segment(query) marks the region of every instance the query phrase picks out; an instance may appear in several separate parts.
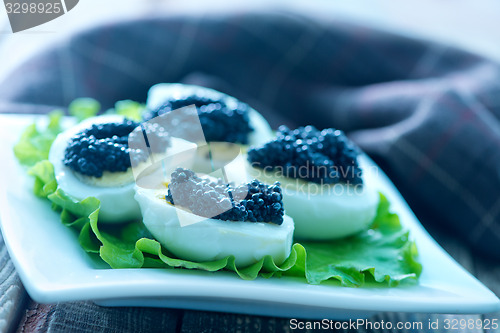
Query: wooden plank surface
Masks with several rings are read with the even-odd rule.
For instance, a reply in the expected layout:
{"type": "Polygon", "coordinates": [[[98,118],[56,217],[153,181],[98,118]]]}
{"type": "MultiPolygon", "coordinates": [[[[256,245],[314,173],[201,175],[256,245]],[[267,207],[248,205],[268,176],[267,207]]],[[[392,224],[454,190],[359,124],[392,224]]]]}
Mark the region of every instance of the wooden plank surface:
{"type": "Polygon", "coordinates": [[[27,295],[10,259],[1,234],[0,235],[0,332],[5,332],[13,330],[19,319],[23,315],[23,311],[27,295]]]}
{"type": "Polygon", "coordinates": [[[289,323],[289,319],[245,315],[222,313],[199,311],[184,311],[180,332],[184,333],[193,332],[200,332],[207,333],[224,331],[227,332],[253,332],[257,333],[262,332],[290,332],[289,323]]]}
{"type": "Polygon", "coordinates": [[[17,332],[72,332],[83,333],[106,332],[154,332],[158,331],[167,332],[178,332],[182,313],[178,310],[130,307],[125,308],[111,307],[102,307],[98,306],[92,302],[83,302],[61,303],[46,305],[42,305],[31,301],[28,306],[22,319],[19,324],[17,332]]]}

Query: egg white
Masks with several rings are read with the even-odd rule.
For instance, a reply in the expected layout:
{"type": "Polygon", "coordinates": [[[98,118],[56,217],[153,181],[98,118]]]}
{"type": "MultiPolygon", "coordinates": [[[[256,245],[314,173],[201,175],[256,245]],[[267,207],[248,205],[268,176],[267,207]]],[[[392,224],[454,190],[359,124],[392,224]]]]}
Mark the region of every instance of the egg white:
{"type": "Polygon", "coordinates": [[[294,235],[296,239],[313,240],[327,240],[347,237],[367,229],[372,223],[375,217],[379,201],[379,194],[371,179],[376,176],[371,172],[366,172],[368,165],[360,158],[360,165],[364,170],[362,186],[357,186],[341,184],[329,185],[321,185],[298,179],[294,179],[282,176],[277,176],[271,171],[264,172],[260,169],[254,168],[247,162],[247,170],[251,176],[269,184],[280,181],[283,193],[283,203],[287,214],[293,218],[295,225],[294,235]]]}
{"type": "Polygon", "coordinates": [[[224,221],[202,217],[177,208],[167,203],[164,197],[166,190],[162,191],[137,188],[135,197],[141,208],[144,224],[154,237],[168,250],[180,258],[197,262],[212,261],[224,258],[234,254],[236,267],[245,267],[258,261],[267,255],[271,255],[276,264],[280,264],[290,255],[294,226],[292,218],[285,215],[283,225],[278,225],[267,223],[260,223],[224,221]]]}
{"type": "Polygon", "coordinates": [[[96,186],[91,179],[95,177],[88,177],[90,182],[86,183],[84,179],[85,176],[79,175],[63,163],[66,148],[70,140],[73,136],[95,124],[123,121],[124,117],[116,115],[107,115],[87,119],[63,132],[56,137],[51,147],[49,155],[49,160],[53,165],[56,179],[60,188],[69,195],[79,200],[92,196],[100,200],[101,206],[99,216],[100,221],[109,223],[140,218],[140,210],[137,204],[133,198],[134,192],[134,188],[133,175],[128,176],[124,173],[120,173],[122,184],[113,186],[96,186]]]}
{"type": "MultiPolygon", "coordinates": [[[[141,218],[140,208],[134,198],[135,193],[134,188],[135,184],[134,175],[131,168],[125,172],[104,172],[104,176],[99,178],[82,175],[74,171],[63,163],[66,148],[70,140],[73,136],[95,124],[118,122],[124,121],[124,116],[114,115],[105,115],[87,119],[59,134],[54,141],[51,147],[49,155],[49,161],[54,165],[55,176],[59,186],[62,190],[75,199],[80,200],[90,196],[95,197],[100,200],[101,206],[99,214],[99,221],[106,223],[117,223],[141,218]]],[[[188,149],[192,149],[195,145],[180,139],[172,138],[171,147],[167,150],[169,154],[188,149]]]]}
{"type": "MultiPolygon", "coordinates": [[[[146,104],[149,109],[153,110],[163,105],[166,100],[171,97],[178,98],[183,98],[195,93],[200,92],[204,95],[208,95],[214,98],[224,98],[227,104],[235,104],[239,101],[235,98],[220,92],[213,89],[193,85],[160,83],[151,87],[148,93],[147,103],[146,104]]],[[[248,145],[259,145],[269,141],[274,137],[273,132],[270,126],[263,116],[253,108],[250,108],[249,113],[249,124],[254,130],[249,133],[248,145]]]]}

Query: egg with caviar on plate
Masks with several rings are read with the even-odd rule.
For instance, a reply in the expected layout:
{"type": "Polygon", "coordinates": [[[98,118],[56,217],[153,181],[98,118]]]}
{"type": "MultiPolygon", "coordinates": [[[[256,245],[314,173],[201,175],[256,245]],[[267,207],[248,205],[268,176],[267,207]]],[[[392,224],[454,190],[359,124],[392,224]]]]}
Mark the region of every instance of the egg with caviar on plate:
{"type": "Polygon", "coordinates": [[[251,176],[267,183],[280,181],[283,189],[283,201],[288,214],[292,217],[295,223],[295,237],[299,239],[312,240],[325,240],[343,238],[367,229],[372,223],[375,217],[379,201],[379,194],[372,181],[373,172],[366,172],[368,165],[365,158],[361,158],[356,148],[341,131],[330,129],[319,131],[312,126],[302,127],[292,131],[282,125],[278,131],[276,138],[263,145],[251,148],[248,152],[247,170],[251,176]]]}
{"type": "Polygon", "coordinates": [[[276,264],[282,264],[290,254],[294,227],[293,220],[284,214],[279,184],[268,186],[256,181],[236,188],[228,187],[226,183],[207,177],[201,178],[188,169],[177,169],[173,174],[167,190],[137,188],[135,197],[141,208],[144,224],[154,237],[168,250],[179,258],[199,262],[219,260],[231,255],[235,257],[235,266],[245,267],[257,262],[267,255],[271,256],[276,264]]]}
{"type": "Polygon", "coordinates": [[[209,142],[214,141],[236,143],[244,145],[254,145],[263,143],[273,138],[273,133],[268,123],[262,115],[251,107],[235,98],[212,89],[193,85],[160,83],[151,87],[148,93],[147,104],[149,111],[145,113],[144,118],[148,120],[173,110],[192,105],[196,105],[205,140],[209,142]]]}
{"type": "MultiPolygon", "coordinates": [[[[134,198],[134,175],[132,171],[132,162],[129,155],[128,142],[128,136],[140,124],[118,115],[106,115],[87,119],[59,134],[54,141],[49,152],[49,161],[53,164],[56,178],[59,188],[72,197],[79,200],[92,196],[100,200],[99,222],[116,223],[140,218],[140,209],[134,198]]],[[[157,137],[165,144],[153,153],[161,156],[169,152],[175,153],[187,149],[193,148],[194,144],[178,139],[169,137],[165,132],[146,134],[157,137]]],[[[137,159],[135,167],[139,168],[147,165],[148,153],[136,153],[137,159]]],[[[142,135],[142,130],[138,133],[142,135]]]]}

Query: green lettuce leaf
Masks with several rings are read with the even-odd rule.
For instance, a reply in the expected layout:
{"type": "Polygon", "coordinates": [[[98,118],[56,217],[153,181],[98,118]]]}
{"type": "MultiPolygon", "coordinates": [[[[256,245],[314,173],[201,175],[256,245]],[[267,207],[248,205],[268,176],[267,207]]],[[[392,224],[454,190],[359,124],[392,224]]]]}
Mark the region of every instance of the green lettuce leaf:
{"type": "Polygon", "coordinates": [[[138,221],[117,225],[99,225],[98,220],[100,202],[96,198],[90,197],[80,201],[73,199],[56,186],[51,163],[43,160],[30,169],[29,173],[36,178],[34,190],[36,195],[48,198],[61,213],[61,223],[78,231],[79,242],[85,251],[98,254],[111,268],[175,268],[198,269],[212,272],[225,269],[233,271],[242,278],[248,280],[254,279],[259,275],[266,278],[283,275],[304,277],[311,284],[317,284],[330,279],[338,280],[342,286],[353,287],[363,286],[367,280],[393,287],[404,281],[416,281],[423,268],[417,260],[418,254],[415,244],[409,240],[409,233],[403,229],[396,214],[390,212],[390,205],[387,199],[382,195],[375,220],[371,228],[357,235],[341,240],[326,242],[306,242],[294,244],[289,258],[282,265],[277,265],[269,255],[253,265],[243,268],[236,268],[233,256],[210,262],[196,262],[179,259],[164,249],[158,241],[154,240],[142,222],[138,221]]]}
{"type": "MultiPolygon", "coordinates": [[[[90,98],[77,98],[68,107],[69,114],[75,117],[79,122],[88,118],[96,116],[101,109],[101,105],[97,100],[90,98]]],[[[114,109],[110,109],[105,113],[112,114],[118,114],[132,120],[138,121],[142,120],[142,114],[145,109],[145,105],[131,100],[122,100],[115,103],[114,109]]]]}
{"type": "Polygon", "coordinates": [[[35,123],[27,127],[22,134],[19,141],[14,147],[14,153],[19,162],[24,165],[31,166],[40,161],[46,160],[48,157],[50,148],[55,138],[62,130],[60,125],[60,121],[63,115],[62,111],[54,111],[49,114],[49,122],[45,129],[39,129],[35,123]]]}
{"type": "Polygon", "coordinates": [[[142,114],[145,109],[145,105],[131,100],[123,100],[115,103],[115,109],[110,111],[117,114],[121,115],[129,119],[137,121],[142,121],[142,114]]]}
{"type": "Polygon", "coordinates": [[[79,122],[86,119],[97,115],[101,107],[100,103],[96,100],[91,98],[78,98],[72,101],[68,107],[69,114],[75,117],[79,122]]]}
{"type": "Polygon", "coordinates": [[[32,167],[28,170],[28,174],[34,177],[34,188],[33,188],[35,195],[39,197],[46,198],[57,189],[58,184],[55,178],[53,165],[48,160],[44,160],[39,162],[32,167]]]}
{"type": "Polygon", "coordinates": [[[416,281],[422,270],[422,266],[418,261],[418,253],[415,243],[409,239],[409,232],[403,229],[396,214],[390,212],[390,203],[384,196],[380,194],[380,202],[375,220],[371,228],[354,236],[339,240],[327,242],[302,242],[306,257],[304,270],[307,281],[312,284],[318,284],[331,278],[339,280],[341,285],[352,287],[362,286],[367,280],[382,283],[386,283],[390,286],[396,286],[403,280],[416,281]]]}

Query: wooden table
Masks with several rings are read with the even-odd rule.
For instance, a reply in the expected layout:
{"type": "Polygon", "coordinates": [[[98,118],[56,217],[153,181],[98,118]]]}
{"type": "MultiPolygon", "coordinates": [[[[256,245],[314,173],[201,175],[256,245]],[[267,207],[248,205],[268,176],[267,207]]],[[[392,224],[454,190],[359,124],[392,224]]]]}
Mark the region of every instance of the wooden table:
{"type": "MultiPolygon", "coordinates": [[[[100,307],[89,301],[51,304],[39,304],[30,299],[22,285],[10,259],[2,239],[0,239],[0,331],[25,332],[37,331],[46,332],[149,332],[157,331],[174,332],[291,332],[290,318],[278,318],[214,312],[172,309],[140,308],[127,307],[121,308],[100,307]]],[[[498,295],[500,295],[500,263],[491,261],[475,256],[463,245],[453,237],[445,236],[443,232],[432,231],[433,235],[444,248],[461,264],[498,295]]],[[[404,313],[381,313],[370,318],[371,322],[389,321],[393,323],[402,322],[423,322],[424,330],[409,330],[405,332],[428,332],[425,328],[429,320],[443,322],[444,318],[472,319],[497,318],[500,322],[500,312],[486,315],[447,315],[404,313]]],[[[492,330],[446,330],[442,329],[431,332],[478,332],[499,333],[500,329],[492,330]]],[[[389,332],[381,330],[368,330],[368,332],[389,332]]]]}

